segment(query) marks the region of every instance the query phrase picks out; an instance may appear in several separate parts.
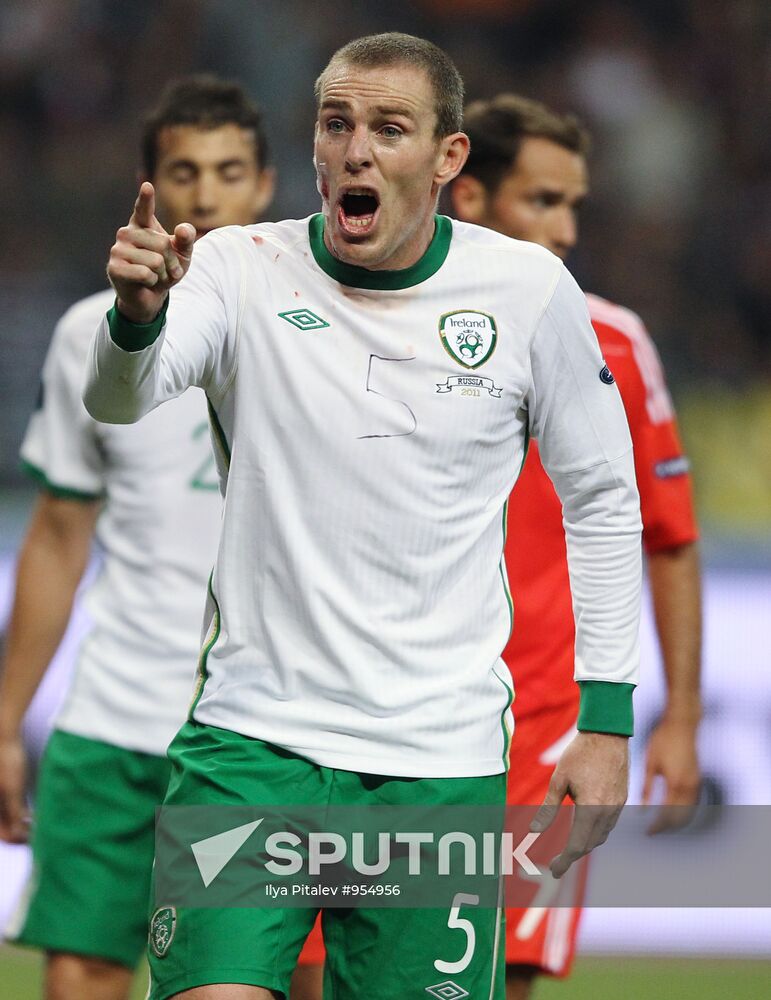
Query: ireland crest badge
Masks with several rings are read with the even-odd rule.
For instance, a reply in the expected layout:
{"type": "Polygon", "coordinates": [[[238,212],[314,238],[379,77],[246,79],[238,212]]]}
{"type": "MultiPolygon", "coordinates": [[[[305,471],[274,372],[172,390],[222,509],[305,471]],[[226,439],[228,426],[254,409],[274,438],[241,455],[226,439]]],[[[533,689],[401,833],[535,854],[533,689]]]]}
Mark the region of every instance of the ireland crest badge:
{"type": "Polygon", "coordinates": [[[497,330],[494,316],[475,310],[459,310],[443,314],[439,322],[439,332],[444,348],[456,362],[468,369],[476,369],[487,361],[494,351],[497,340],[497,330]]]}
{"type": "Polygon", "coordinates": [[[172,907],[163,907],[156,910],[151,919],[149,934],[149,941],[153,952],[158,958],[162,958],[166,955],[174,937],[176,926],[176,909],[172,907]]]}

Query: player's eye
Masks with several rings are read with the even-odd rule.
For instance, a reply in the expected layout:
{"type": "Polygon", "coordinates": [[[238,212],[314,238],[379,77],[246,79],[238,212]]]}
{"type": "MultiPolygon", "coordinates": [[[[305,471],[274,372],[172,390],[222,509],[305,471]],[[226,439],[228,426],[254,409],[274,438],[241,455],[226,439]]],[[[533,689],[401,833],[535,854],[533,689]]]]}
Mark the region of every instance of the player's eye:
{"type": "Polygon", "coordinates": [[[401,129],[394,125],[385,125],[380,130],[380,134],[387,139],[398,138],[402,133],[401,129]]]}
{"type": "Polygon", "coordinates": [[[241,181],[244,177],[245,171],[243,167],[239,166],[233,166],[222,172],[222,179],[227,183],[233,183],[241,181]]]}
{"type": "Polygon", "coordinates": [[[335,134],[339,134],[343,132],[345,128],[345,124],[341,120],[337,119],[330,119],[327,123],[327,130],[335,134]]]}
{"type": "Polygon", "coordinates": [[[181,166],[171,170],[170,175],[169,175],[172,182],[179,184],[187,184],[192,182],[195,176],[194,171],[188,167],[181,166]]]}

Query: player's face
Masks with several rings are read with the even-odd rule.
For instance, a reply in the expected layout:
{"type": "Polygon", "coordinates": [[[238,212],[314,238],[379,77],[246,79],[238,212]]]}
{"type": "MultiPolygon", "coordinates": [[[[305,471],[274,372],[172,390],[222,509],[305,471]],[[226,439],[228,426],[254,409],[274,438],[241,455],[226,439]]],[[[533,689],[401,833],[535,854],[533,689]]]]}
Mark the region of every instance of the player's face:
{"type": "Polygon", "coordinates": [[[430,80],[422,69],[407,65],[365,68],[333,63],[323,83],[315,135],[314,158],[325,219],[325,237],[329,250],[343,262],[372,269],[400,269],[414,264],[426,249],[434,233],[434,214],[439,190],[459,173],[467,156],[468,139],[462,132],[437,139],[435,98],[430,80]]]}
{"type": "Polygon", "coordinates": [[[461,217],[488,227],[511,237],[541,244],[563,259],[575,245],[578,235],[578,209],[588,193],[588,175],[584,157],[549,140],[541,138],[526,138],[522,143],[515,163],[492,196],[481,189],[476,219],[461,212],[461,217]]]}
{"type": "Polygon", "coordinates": [[[155,175],[151,179],[155,187],[159,216],[169,231],[182,222],[192,223],[200,236],[213,229],[227,225],[247,225],[256,221],[270,202],[273,192],[273,175],[270,169],[260,171],[252,132],[233,123],[209,129],[188,125],[169,126],[162,129],[157,138],[158,157],[155,175]]]}

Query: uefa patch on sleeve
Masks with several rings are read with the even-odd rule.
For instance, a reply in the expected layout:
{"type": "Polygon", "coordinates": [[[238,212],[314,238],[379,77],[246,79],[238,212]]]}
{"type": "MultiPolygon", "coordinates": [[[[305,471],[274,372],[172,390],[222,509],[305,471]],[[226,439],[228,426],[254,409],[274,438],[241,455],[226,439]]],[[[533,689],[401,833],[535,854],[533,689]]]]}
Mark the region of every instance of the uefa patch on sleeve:
{"type": "Polygon", "coordinates": [[[656,477],[661,479],[672,478],[684,475],[688,473],[690,469],[690,464],[689,459],[685,456],[678,456],[661,461],[655,464],[654,469],[656,477]]]}
{"type": "Polygon", "coordinates": [[[607,364],[606,363],[599,373],[599,377],[601,381],[605,384],[610,385],[614,384],[615,379],[607,364]]]}

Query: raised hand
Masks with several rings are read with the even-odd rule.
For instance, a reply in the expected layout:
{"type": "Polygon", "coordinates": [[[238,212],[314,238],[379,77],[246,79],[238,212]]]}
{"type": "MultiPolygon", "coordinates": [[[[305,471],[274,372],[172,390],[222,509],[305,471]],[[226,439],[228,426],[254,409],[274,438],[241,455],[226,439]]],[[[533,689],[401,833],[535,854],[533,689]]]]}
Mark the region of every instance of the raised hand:
{"type": "Polygon", "coordinates": [[[543,832],[552,824],[566,796],[570,797],[576,806],[568,841],[564,849],[550,864],[551,873],[556,879],[564,875],[573,863],[604,842],[617,822],[628,793],[628,741],[626,737],[600,733],[579,732],[563,753],[552,776],[548,792],[530,827],[532,832],[543,832]]]}
{"type": "Polygon", "coordinates": [[[189,268],[196,234],[194,226],[186,222],[177,225],[172,235],[166,232],[155,216],[155,193],[151,183],[145,181],[140,187],[138,196],[128,225],[118,230],[115,243],[111,249],[107,272],[110,280],[117,293],[117,305],[121,313],[132,322],[142,324],[151,322],[159,313],[171,287],[179,282],[189,268]]]}

